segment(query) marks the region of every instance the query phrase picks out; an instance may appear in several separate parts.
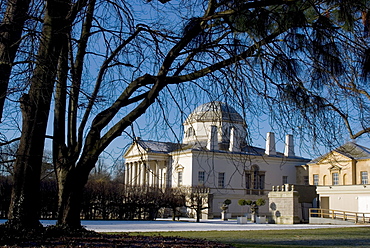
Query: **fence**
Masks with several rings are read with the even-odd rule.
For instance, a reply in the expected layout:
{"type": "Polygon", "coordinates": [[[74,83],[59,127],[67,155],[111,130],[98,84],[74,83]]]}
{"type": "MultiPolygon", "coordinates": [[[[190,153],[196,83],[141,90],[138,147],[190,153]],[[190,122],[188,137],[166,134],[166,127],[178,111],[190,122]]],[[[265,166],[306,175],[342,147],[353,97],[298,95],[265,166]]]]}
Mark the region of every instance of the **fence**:
{"type": "Polygon", "coordinates": [[[347,221],[351,221],[355,223],[370,223],[370,213],[363,213],[347,211],[328,209],[314,208],[310,208],[309,211],[309,217],[327,218],[340,220],[347,221]]]}

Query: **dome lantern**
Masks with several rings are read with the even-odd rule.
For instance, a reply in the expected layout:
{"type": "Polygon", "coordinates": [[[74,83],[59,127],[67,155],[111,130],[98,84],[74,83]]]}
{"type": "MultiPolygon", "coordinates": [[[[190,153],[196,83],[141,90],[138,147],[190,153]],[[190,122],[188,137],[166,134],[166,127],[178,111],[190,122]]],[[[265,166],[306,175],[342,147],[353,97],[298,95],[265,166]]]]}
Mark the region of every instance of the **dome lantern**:
{"type": "Polygon", "coordinates": [[[183,143],[190,144],[198,144],[201,146],[205,146],[209,141],[210,133],[213,125],[217,127],[217,142],[222,150],[228,150],[230,143],[230,136],[233,129],[233,139],[232,146],[240,146],[240,143],[244,141],[246,136],[246,125],[244,120],[240,114],[232,107],[225,103],[217,101],[213,102],[209,102],[199,106],[189,115],[183,124],[185,133],[183,139],[183,143]]]}

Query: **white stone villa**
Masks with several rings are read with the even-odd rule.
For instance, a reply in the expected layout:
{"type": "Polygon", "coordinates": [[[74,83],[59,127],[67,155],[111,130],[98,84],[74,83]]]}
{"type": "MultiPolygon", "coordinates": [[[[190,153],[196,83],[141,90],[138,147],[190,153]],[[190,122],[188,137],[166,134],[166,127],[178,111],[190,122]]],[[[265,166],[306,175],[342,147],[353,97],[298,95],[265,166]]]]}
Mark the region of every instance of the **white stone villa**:
{"type": "MultiPolygon", "coordinates": [[[[229,212],[236,216],[244,213],[248,210],[238,205],[238,199],[255,200],[261,198],[267,199],[267,195],[274,185],[291,184],[308,184],[308,172],[302,169],[310,160],[295,155],[292,135],[286,135],[285,152],[277,152],[275,146],[275,138],[273,133],[268,133],[266,139],[266,147],[262,148],[250,146],[246,142],[246,122],[235,109],[223,102],[209,102],[198,107],[190,114],[184,122],[184,134],[182,144],[136,139],[127,150],[124,155],[125,161],[125,185],[143,185],[163,187],[195,186],[202,185],[210,189],[208,197],[209,210],[203,214],[209,217],[218,217],[222,214],[220,207],[225,199],[233,200],[229,207],[229,212]]],[[[260,209],[260,214],[268,213],[268,203],[260,209]]]]}

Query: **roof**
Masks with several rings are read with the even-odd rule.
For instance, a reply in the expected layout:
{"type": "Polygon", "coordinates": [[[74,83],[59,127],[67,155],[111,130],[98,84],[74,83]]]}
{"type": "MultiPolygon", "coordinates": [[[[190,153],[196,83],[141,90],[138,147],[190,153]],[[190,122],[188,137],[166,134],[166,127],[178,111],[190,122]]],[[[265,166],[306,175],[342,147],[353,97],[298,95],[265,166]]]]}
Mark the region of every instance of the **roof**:
{"type": "Polygon", "coordinates": [[[336,152],[345,156],[351,159],[363,159],[370,158],[370,148],[364,147],[366,146],[359,145],[353,142],[348,142],[343,145],[339,147],[324,155],[312,160],[311,163],[316,163],[328,156],[331,152],[336,152]]]}
{"type": "MultiPolygon", "coordinates": [[[[149,140],[145,140],[137,139],[131,146],[131,147],[136,144],[143,148],[146,152],[155,153],[167,154],[173,152],[177,150],[188,151],[205,151],[201,147],[188,144],[183,144],[168,142],[155,141],[149,140]]],[[[242,151],[236,153],[238,153],[246,155],[263,156],[265,155],[265,149],[248,145],[247,145],[242,148],[242,151]]],[[[277,152],[276,157],[284,157],[284,154],[277,152]]],[[[227,150],[217,150],[217,152],[226,153],[230,152],[227,150]]],[[[308,160],[301,157],[293,157],[296,159],[303,159],[308,160]]]]}
{"type": "Polygon", "coordinates": [[[164,142],[147,140],[143,140],[139,139],[140,140],[136,140],[137,144],[139,145],[148,152],[161,153],[168,153],[178,149],[181,148],[181,144],[169,142],[164,142]]]}
{"type": "Polygon", "coordinates": [[[348,142],[333,151],[335,151],[341,154],[354,159],[369,158],[370,158],[370,149],[366,147],[359,145],[353,142],[348,142]]]}
{"type": "Polygon", "coordinates": [[[197,107],[188,117],[186,121],[188,123],[198,122],[200,121],[204,122],[209,121],[213,122],[222,121],[228,121],[233,122],[244,123],[244,120],[240,114],[232,107],[225,103],[218,101],[214,101],[212,102],[206,103],[197,107]]]}

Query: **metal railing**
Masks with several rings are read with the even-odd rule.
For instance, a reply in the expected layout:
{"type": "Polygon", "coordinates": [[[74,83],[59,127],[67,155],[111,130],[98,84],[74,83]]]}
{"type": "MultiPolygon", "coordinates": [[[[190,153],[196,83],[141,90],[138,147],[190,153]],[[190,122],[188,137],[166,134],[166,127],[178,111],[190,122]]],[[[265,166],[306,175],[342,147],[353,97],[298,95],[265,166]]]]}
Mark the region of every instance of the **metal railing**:
{"type": "Polygon", "coordinates": [[[310,208],[309,211],[309,216],[311,217],[328,218],[342,220],[347,221],[351,221],[355,223],[370,223],[370,213],[363,213],[348,211],[338,210],[328,209],[314,208],[310,208]]]}

